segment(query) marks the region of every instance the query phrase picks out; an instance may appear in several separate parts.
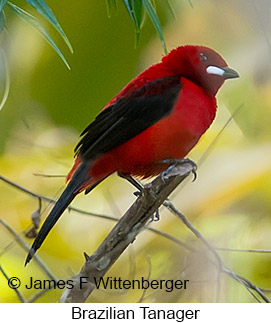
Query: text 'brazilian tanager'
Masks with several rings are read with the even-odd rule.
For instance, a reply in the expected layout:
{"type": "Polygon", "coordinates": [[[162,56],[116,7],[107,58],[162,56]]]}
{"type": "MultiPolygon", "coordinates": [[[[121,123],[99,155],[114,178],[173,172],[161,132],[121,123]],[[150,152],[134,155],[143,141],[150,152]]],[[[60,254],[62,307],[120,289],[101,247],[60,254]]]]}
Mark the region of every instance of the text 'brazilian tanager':
{"type": "Polygon", "coordinates": [[[239,77],[236,71],[229,68],[223,58],[217,53],[211,49],[203,46],[183,46],[175,49],[162,58],[161,62],[150,67],[136,77],[117,94],[105,107],[91,124],[83,131],[81,139],[75,149],[77,157],[73,166],[67,177],[68,184],[45,221],[33,244],[26,260],[26,265],[31,259],[61,215],[77,194],[84,190],[88,192],[112,173],[117,172],[122,175],[146,178],[156,175],[165,170],[170,165],[161,161],[168,159],[180,159],[186,156],[209,127],[214,119],[217,107],[215,95],[226,79],[239,77]]]}

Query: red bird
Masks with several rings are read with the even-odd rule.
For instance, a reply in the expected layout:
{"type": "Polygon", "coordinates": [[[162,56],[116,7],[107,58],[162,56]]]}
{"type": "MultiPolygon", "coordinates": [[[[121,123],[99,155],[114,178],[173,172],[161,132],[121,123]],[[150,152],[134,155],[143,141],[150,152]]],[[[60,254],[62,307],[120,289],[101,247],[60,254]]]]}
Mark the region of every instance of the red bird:
{"type": "Polygon", "coordinates": [[[150,67],[136,77],[115,96],[105,107],[91,124],[83,131],[81,139],[75,149],[77,157],[74,165],[67,177],[68,184],[45,221],[29,252],[25,265],[29,262],[61,215],[77,194],[84,190],[88,193],[90,191],[112,173],[117,172],[123,176],[132,176],[147,178],[158,174],[166,169],[170,165],[161,161],[169,159],[183,159],[196,144],[214,120],[217,108],[215,95],[226,79],[239,77],[237,72],[229,68],[223,58],[217,53],[211,49],[203,46],[183,46],[175,49],[162,58],[161,62],[150,67]]]}

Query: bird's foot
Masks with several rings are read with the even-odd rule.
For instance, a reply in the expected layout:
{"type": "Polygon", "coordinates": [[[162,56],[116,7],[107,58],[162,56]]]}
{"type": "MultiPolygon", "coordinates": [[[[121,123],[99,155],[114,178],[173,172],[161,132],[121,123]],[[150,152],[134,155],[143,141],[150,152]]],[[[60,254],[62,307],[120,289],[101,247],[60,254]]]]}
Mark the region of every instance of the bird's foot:
{"type": "Polygon", "coordinates": [[[160,220],[160,216],[158,208],[155,212],[156,213],[153,213],[150,219],[150,222],[149,223],[155,222],[160,220]]]}
{"type": "Polygon", "coordinates": [[[118,176],[125,179],[135,187],[139,190],[135,192],[134,191],[134,195],[138,197],[139,196],[140,196],[142,192],[144,187],[134,178],[132,176],[120,173],[121,172],[117,172],[118,176]]]}
{"type": "MultiPolygon", "coordinates": [[[[139,190],[133,193],[136,197],[139,197],[141,195],[144,188],[144,186],[140,184],[137,180],[132,177],[133,176],[123,174],[118,172],[118,176],[125,179],[139,190]]],[[[158,221],[160,218],[159,212],[157,209],[154,214],[151,217],[150,223],[153,222],[158,221]]]]}
{"type": "Polygon", "coordinates": [[[196,180],[197,176],[196,169],[197,171],[197,165],[195,162],[188,158],[183,158],[185,159],[166,159],[158,162],[161,163],[170,164],[170,165],[166,170],[161,173],[161,177],[164,182],[165,179],[175,166],[182,165],[188,163],[192,166],[192,172],[194,176],[193,181],[193,182],[196,180]]]}

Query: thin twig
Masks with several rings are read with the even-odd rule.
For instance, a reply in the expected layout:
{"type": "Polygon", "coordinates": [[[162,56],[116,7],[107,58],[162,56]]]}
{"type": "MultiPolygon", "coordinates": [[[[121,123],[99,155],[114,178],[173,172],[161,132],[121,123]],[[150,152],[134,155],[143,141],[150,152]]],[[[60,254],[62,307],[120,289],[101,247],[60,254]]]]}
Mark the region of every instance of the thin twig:
{"type": "Polygon", "coordinates": [[[173,236],[167,233],[155,228],[153,228],[148,225],[147,224],[146,229],[155,233],[175,243],[180,246],[189,251],[195,252],[199,252],[196,249],[189,244],[182,241],[180,239],[173,236]]]}
{"type": "MultiPolygon", "coordinates": [[[[29,251],[30,246],[21,238],[19,234],[14,231],[8,224],[7,222],[2,219],[0,219],[0,224],[14,237],[16,242],[27,252],[29,251]]],[[[34,255],[33,259],[34,259],[37,264],[48,277],[53,280],[56,281],[58,280],[51,271],[45,263],[38,255],[34,255]]]]}
{"type": "Polygon", "coordinates": [[[54,178],[66,178],[66,175],[59,175],[47,174],[33,173],[33,175],[39,177],[54,178]]]}
{"type": "Polygon", "coordinates": [[[241,110],[244,106],[244,103],[241,104],[241,105],[236,108],[236,109],[220,130],[214,139],[204,152],[200,158],[197,162],[198,167],[199,166],[206,160],[210,153],[212,151],[222,135],[225,129],[236,116],[241,110]]]}
{"type": "Polygon", "coordinates": [[[193,232],[195,236],[201,240],[207,248],[214,256],[217,261],[218,264],[220,269],[220,271],[223,266],[223,263],[219,255],[218,254],[205,238],[202,235],[191,223],[173,204],[172,202],[168,201],[168,202],[166,205],[169,210],[170,211],[178,218],[193,232]]]}
{"type": "MultiPolygon", "coordinates": [[[[148,274],[146,280],[149,281],[151,276],[152,269],[151,260],[151,256],[149,255],[148,254],[146,259],[148,264],[148,274]]],[[[142,295],[141,296],[137,302],[138,303],[142,303],[145,297],[147,289],[143,289],[142,295]]]]}
{"type": "MultiPolygon", "coordinates": [[[[41,199],[50,203],[54,204],[56,203],[56,199],[51,198],[40,194],[38,194],[12,181],[1,175],[0,176],[0,180],[1,180],[25,193],[34,197],[34,198],[41,199]]],[[[118,221],[120,219],[111,216],[99,214],[92,212],[85,211],[74,207],[69,206],[67,209],[70,211],[73,211],[82,214],[89,215],[106,219],[118,221]]]]}
{"type": "Polygon", "coordinates": [[[265,249],[246,249],[232,248],[228,248],[216,247],[213,249],[220,251],[238,252],[242,252],[255,253],[271,253],[271,250],[265,249]]]}
{"type": "Polygon", "coordinates": [[[259,288],[247,279],[235,273],[231,270],[227,268],[225,268],[224,267],[223,272],[227,274],[235,280],[245,287],[250,294],[259,302],[261,301],[254,295],[250,289],[255,290],[262,298],[266,303],[270,303],[270,301],[263,293],[259,288]]]}
{"type": "MultiPolygon", "coordinates": [[[[40,194],[34,192],[22,186],[17,184],[1,175],[0,176],[0,180],[1,180],[15,188],[38,199],[39,200],[43,200],[48,202],[52,204],[55,204],[57,200],[40,194]]],[[[197,251],[193,247],[177,238],[167,233],[163,232],[158,229],[153,228],[148,225],[147,224],[146,229],[155,233],[181,246],[190,251],[192,251],[196,252],[197,251]]],[[[95,213],[91,212],[81,209],[75,207],[69,206],[67,211],[73,211],[73,212],[88,216],[92,216],[116,222],[119,221],[119,217],[102,214],[95,213]]]]}
{"type": "Polygon", "coordinates": [[[243,285],[256,300],[260,302],[260,300],[252,293],[250,289],[251,289],[257,292],[262,298],[265,302],[269,303],[270,301],[263,293],[260,288],[259,288],[247,279],[233,272],[233,271],[226,267],[222,260],[216,251],[202,235],[189,221],[171,202],[168,202],[167,205],[168,209],[182,221],[194,234],[198,239],[200,239],[207,248],[215,257],[219,265],[219,272],[223,272],[229,275],[243,285]]]}
{"type": "Polygon", "coordinates": [[[46,288],[44,289],[43,289],[38,292],[31,297],[28,301],[29,303],[33,303],[37,301],[39,298],[51,290],[50,288],[46,288]]]}
{"type": "MultiPolygon", "coordinates": [[[[19,291],[17,288],[12,288],[14,292],[15,292],[19,299],[22,303],[27,303],[27,301],[19,291]]],[[[0,264],[0,270],[4,277],[6,278],[7,282],[8,283],[10,279],[0,264]]]]}

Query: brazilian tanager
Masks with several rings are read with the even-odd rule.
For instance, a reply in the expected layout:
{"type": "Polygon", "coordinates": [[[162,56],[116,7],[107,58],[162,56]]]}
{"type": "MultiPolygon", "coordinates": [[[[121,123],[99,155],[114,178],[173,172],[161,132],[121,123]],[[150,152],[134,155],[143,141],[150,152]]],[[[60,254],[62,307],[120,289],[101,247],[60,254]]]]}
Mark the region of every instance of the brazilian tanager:
{"type": "Polygon", "coordinates": [[[115,172],[125,175],[147,178],[158,174],[166,169],[169,165],[161,161],[169,159],[183,159],[196,144],[214,120],[217,107],[215,95],[226,79],[239,77],[237,72],[227,66],[223,58],[212,49],[202,46],[193,46],[189,45],[176,48],[162,58],[161,62],[151,66],[136,77],[121,90],[104,108],[90,125],[83,131],[81,139],[75,149],[77,157],[73,166],[67,177],[68,184],[45,221],[32,246],[26,260],[26,265],[31,259],[61,215],[77,194],[84,190],[88,192],[111,174],[115,172]]]}

